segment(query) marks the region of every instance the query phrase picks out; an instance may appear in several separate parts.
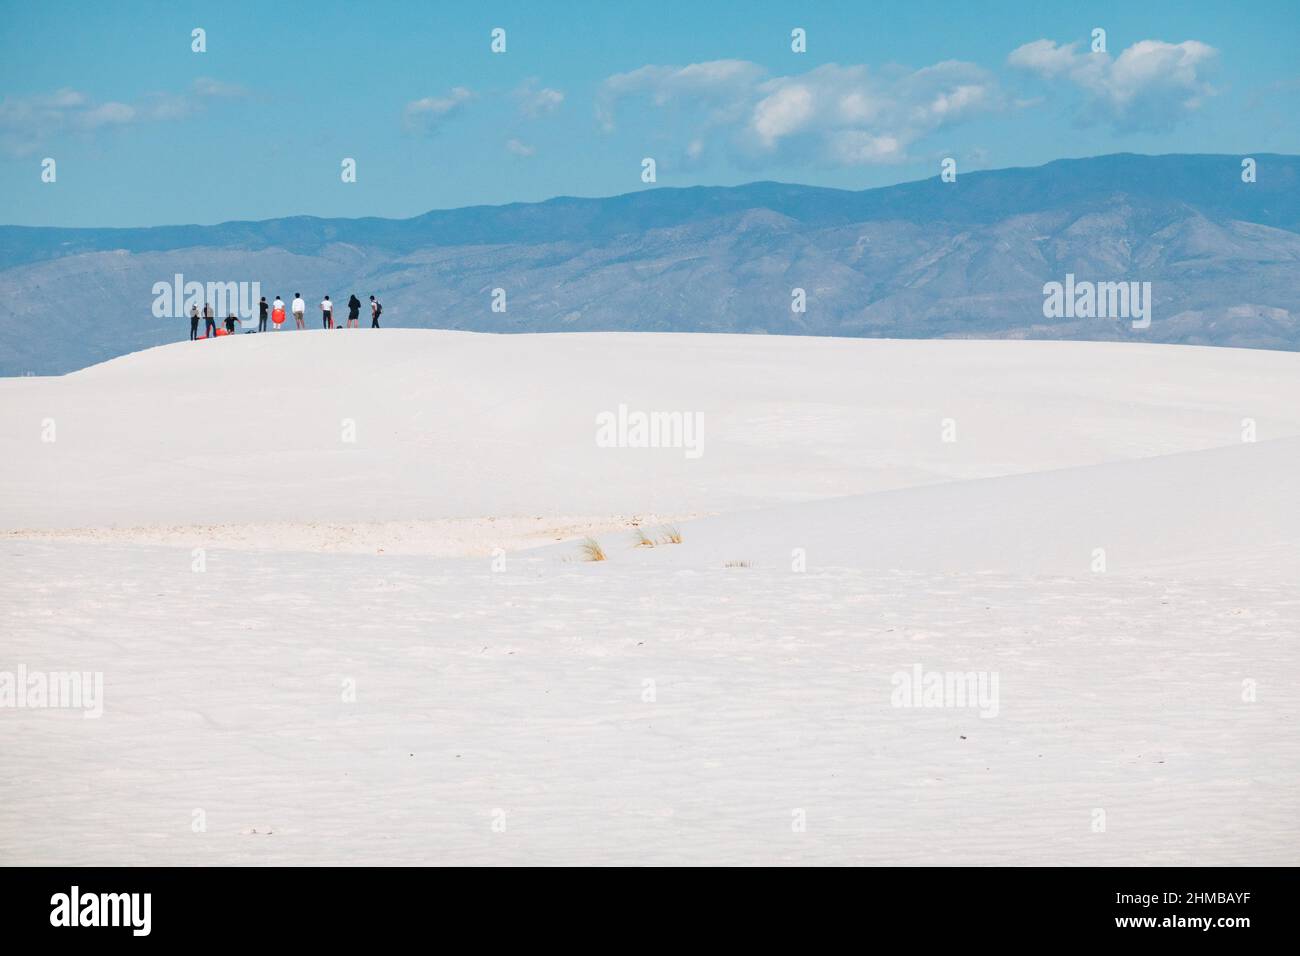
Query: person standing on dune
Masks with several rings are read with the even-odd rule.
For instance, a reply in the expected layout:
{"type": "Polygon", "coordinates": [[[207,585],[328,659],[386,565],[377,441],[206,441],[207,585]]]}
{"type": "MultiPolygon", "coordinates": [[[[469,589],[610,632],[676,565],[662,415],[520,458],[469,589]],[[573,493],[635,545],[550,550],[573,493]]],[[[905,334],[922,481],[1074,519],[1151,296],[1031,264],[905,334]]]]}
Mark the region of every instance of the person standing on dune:
{"type": "Polygon", "coordinates": [[[359,328],[359,311],[362,304],[353,292],[350,296],[348,304],[349,313],[348,311],[347,327],[352,328],[359,328]]]}
{"type": "Polygon", "coordinates": [[[214,312],[210,303],[205,303],[203,309],[203,314],[205,325],[205,338],[211,338],[215,337],[216,331],[214,312]]]}
{"type": "Polygon", "coordinates": [[[190,315],[190,341],[197,340],[197,330],[200,317],[197,304],[192,304],[190,315]]]}
{"type": "Polygon", "coordinates": [[[372,323],[371,328],[380,328],[379,317],[382,311],[382,305],[377,301],[375,295],[370,295],[370,303],[372,314],[372,323]]]}
{"type": "Polygon", "coordinates": [[[305,302],[301,297],[300,293],[295,292],[295,296],[292,302],[291,308],[293,313],[297,329],[305,329],[305,302]]]}
{"type": "Polygon", "coordinates": [[[329,296],[326,294],[320,306],[322,313],[322,326],[325,330],[333,328],[332,312],[333,306],[329,296]]]}
{"type": "Polygon", "coordinates": [[[263,332],[267,331],[268,313],[269,307],[265,297],[262,295],[259,305],[259,322],[258,331],[263,332]]]}

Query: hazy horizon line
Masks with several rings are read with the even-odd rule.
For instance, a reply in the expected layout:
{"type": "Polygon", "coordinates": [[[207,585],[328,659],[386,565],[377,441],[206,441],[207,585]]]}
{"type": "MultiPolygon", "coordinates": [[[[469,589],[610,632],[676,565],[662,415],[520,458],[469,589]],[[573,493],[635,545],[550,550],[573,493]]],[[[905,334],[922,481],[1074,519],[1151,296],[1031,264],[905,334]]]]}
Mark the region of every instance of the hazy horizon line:
{"type": "MultiPolygon", "coordinates": [[[[853,189],[781,180],[761,179],[729,184],[705,184],[675,185],[651,184],[647,188],[611,194],[597,195],[560,194],[537,200],[516,200],[498,203],[475,203],[462,206],[435,207],[407,216],[325,216],[308,213],[299,213],[259,218],[235,218],[216,222],[156,223],[150,225],[98,226],[33,225],[20,223],[0,223],[0,229],[84,231],[129,231],[171,228],[212,228],[242,224],[256,224],[285,220],[314,220],[324,222],[355,222],[369,220],[388,222],[405,222],[434,213],[484,209],[501,209],[513,206],[533,206],[566,200],[593,201],[616,199],[643,193],[711,189],[740,189],[763,185],[787,186],[853,195],[881,191],[928,181],[937,178],[937,174],[917,179],[904,179],[884,185],[853,189]]],[[[1121,151],[1084,156],[1062,156],[1039,164],[975,169],[959,174],[966,177],[1020,170],[1039,169],[1059,163],[1080,162],[1118,157],[1136,157],[1140,158],[1262,156],[1300,159],[1300,154],[1267,152],[1217,153],[1148,153],[1121,151]]]]}

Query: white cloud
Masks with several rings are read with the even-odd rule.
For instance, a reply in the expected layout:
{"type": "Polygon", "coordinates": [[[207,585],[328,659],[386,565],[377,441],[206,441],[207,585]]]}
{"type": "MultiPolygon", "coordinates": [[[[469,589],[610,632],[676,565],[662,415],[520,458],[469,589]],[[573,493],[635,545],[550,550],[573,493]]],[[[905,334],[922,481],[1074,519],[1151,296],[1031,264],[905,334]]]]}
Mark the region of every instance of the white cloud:
{"type": "Polygon", "coordinates": [[[1044,38],[1020,46],[1008,56],[1008,64],[1052,82],[1071,84],[1085,96],[1076,117],[1083,124],[1106,122],[1121,131],[1166,129],[1200,107],[1204,98],[1215,93],[1206,76],[1216,65],[1218,51],[1203,42],[1190,40],[1175,44],[1157,40],[1142,40],[1131,45],[1114,58],[1108,53],[1079,52],[1076,44],[1059,45],[1044,38]]]}
{"type": "Polygon", "coordinates": [[[930,133],[983,112],[1005,108],[1005,100],[991,74],[974,64],[949,61],[914,71],[897,67],[873,73],[866,66],[827,64],[801,74],[771,77],[759,65],[744,61],[724,60],[679,67],[650,65],[606,79],[597,98],[597,115],[606,129],[613,129],[615,112],[621,100],[640,96],[656,107],[678,104],[698,109],[687,160],[703,154],[703,140],[711,136],[723,139],[738,158],[750,161],[779,154],[842,166],[898,162],[906,158],[909,145],[930,133]]]}
{"type": "Polygon", "coordinates": [[[195,95],[202,97],[240,97],[247,96],[249,92],[246,88],[238,84],[224,82],[208,77],[200,77],[194,81],[192,88],[195,95]]]}
{"type": "Polygon", "coordinates": [[[71,115],[77,126],[86,129],[93,129],[103,126],[131,124],[137,117],[138,111],[134,107],[118,102],[107,102],[89,109],[78,111],[71,115]]]}
{"type": "Polygon", "coordinates": [[[86,98],[82,93],[69,89],[65,89],[42,97],[38,95],[33,102],[50,109],[73,109],[85,104],[86,98]]]}
{"type": "Polygon", "coordinates": [[[409,102],[404,109],[404,124],[408,130],[432,133],[439,129],[446,120],[461,111],[476,95],[470,90],[462,86],[452,87],[447,95],[438,97],[427,97],[409,102]]]}
{"type": "Polygon", "coordinates": [[[1080,64],[1080,55],[1075,51],[1076,44],[1058,46],[1053,40],[1041,39],[1021,45],[1008,56],[1007,61],[1011,66],[1036,72],[1045,77],[1052,78],[1068,75],[1081,67],[1090,63],[1099,67],[1101,60],[1092,60],[1085,56],[1080,64]]]}
{"type": "Polygon", "coordinates": [[[828,147],[830,159],[836,164],[844,166],[896,162],[904,158],[904,145],[897,137],[888,135],[874,135],[862,130],[840,130],[828,135],[828,147]]]}
{"type": "Polygon", "coordinates": [[[213,98],[247,95],[243,87],[206,78],[199,78],[186,93],[151,93],[136,103],[116,101],[96,102],[80,91],[67,89],[24,97],[6,97],[0,101],[0,150],[19,157],[33,154],[55,136],[69,131],[87,134],[99,130],[149,122],[180,120],[202,111],[206,101],[213,98]]]}
{"type": "Polygon", "coordinates": [[[521,113],[532,120],[555,112],[563,104],[565,97],[564,92],[548,87],[539,87],[539,81],[535,78],[530,78],[520,85],[512,94],[517,102],[521,113]]]}
{"type": "Polygon", "coordinates": [[[530,145],[525,144],[518,139],[512,138],[506,142],[506,150],[517,156],[524,157],[530,157],[536,154],[536,148],[530,145]]]}
{"type": "Polygon", "coordinates": [[[597,118],[606,131],[614,129],[616,108],[622,99],[647,95],[655,106],[662,107],[678,100],[703,104],[712,111],[710,118],[713,122],[725,122],[733,119],[753,92],[755,86],[766,73],[758,64],[736,60],[718,60],[682,66],[647,65],[633,71],[612,75],[602,83],[597,95],[596,108],[597,118]]]}
{"type": "Polygon", "coordinates": [[[812,89],[801,83],[793,83],[779,87],[758,102],[753,111],[750,126],[765,147],[771,147],[781,138],[798,132],[811,121],[816,111],[812,89]]]}

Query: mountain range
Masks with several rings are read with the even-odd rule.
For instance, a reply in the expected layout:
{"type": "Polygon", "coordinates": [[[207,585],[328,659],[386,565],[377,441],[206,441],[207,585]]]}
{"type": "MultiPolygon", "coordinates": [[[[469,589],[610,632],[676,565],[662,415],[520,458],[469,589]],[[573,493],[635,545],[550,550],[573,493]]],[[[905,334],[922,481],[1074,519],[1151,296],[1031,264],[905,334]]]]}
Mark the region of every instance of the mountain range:
{"type": "Polygon", "coordinates": [[[1141,341],[1282,349],[1300,349],[1300,157],[1256,153],[1257,181],[1243,182],[1241,156],[1120,154],[930,179],[858,192],[764,181],[735,187],[653,188],[610,198],[574,198],[434,211],[408,219],[325,219],[302,216],[251,222],[121,229],[0,226],[0,375],[57,374],[188,335],[185,319],[154,317],[154,285],[182,274],[188,282],[259,282],[267,299],[302,292],[317,327],[319,298],[379,295],[387,325],[506,332],[623,330],[729,332],[903,338],[1031,338],[1141,341]],[[1152,322],[1138,331],[1125,319],[1044,317],[1044,283],[1063,281],[1068,273],[1085,282],[1151,282],[1152,322]],[[802,289],[806,308],[796,312],[794,289],[802,289]]]}

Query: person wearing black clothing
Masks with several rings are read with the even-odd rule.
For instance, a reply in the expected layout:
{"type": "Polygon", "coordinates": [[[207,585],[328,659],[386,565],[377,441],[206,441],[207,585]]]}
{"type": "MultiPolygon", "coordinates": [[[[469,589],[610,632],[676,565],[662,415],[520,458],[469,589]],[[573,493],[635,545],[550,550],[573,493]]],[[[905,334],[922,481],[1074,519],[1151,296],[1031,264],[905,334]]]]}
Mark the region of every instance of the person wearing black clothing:
{"type": "Polygon", "coordinates": [[[376,299],[374,295],[370,295],[370,301],[372,316],[372,328],[379,328],[379,317],[382,311],[382,305],[376,299]]]}
{"type": "Polygon", "coordinates": [[[215,337],[216,329],[214,314],[211,304],[205,303],[203,310],[203,315],[205,323],[205,338],[215,337]]]}
{"type": "Polygon", "coordinates": [[[347,324],[348,328],[355,328],[359,327],[359,312],[361,305],[360,300],[353,294],[349,298],[348,307],[349,310],[347,324]]]}
{"type": "Polygon", "coordinates": [[[197,340],[197,330],[200,317],[197,304],[191,305],[190,320],[190,340],[197,340]]]}
{"type": "Polygon", "coordinates": [[[225,320],[225,325],[227,334],[233,334],[235,325],[237,320],[235,315],[232,312],[225,320]]]}
{"type": "Polygon", "coordinates": [[[260,298],[259,309],[259,322],[258,331],[263,332],[267,331],[268,313],[268,304],[264,296],[260,298]]]}

